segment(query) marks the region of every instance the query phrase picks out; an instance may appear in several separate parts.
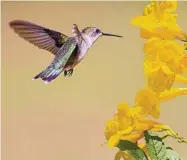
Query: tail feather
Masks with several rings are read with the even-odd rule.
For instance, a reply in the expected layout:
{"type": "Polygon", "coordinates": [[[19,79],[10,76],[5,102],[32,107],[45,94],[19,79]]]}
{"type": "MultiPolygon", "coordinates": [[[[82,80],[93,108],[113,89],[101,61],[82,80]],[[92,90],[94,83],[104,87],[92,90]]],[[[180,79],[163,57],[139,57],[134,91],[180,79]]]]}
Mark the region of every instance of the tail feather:
{"type": "Polygon", "coordinates": [[[49,68],[48,68],[45,70],[41,72],[32,79],[36,79],[40,78],[44,81],[48,83],[49,82],[50,82],[58,77],[58,76],[63,70],[63,68],[57,69],[55,69],[51,67],[49,68]]]}

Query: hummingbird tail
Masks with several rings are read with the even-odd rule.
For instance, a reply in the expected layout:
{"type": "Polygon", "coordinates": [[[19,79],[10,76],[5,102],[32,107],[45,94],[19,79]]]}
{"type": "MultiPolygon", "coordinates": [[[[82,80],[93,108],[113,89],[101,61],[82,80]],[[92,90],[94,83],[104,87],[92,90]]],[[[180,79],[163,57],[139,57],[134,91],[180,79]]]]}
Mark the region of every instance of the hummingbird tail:
{"type": "Polygon", "coordinates": [[[32,79],[36,79],[40,78],[47,83],[50,82],[58,77],[58,76],[63,70],[63,68],[57,69],[55,69],[51,67],[49,68],[48,68],[45,70],[41,72],[32,79]]]}

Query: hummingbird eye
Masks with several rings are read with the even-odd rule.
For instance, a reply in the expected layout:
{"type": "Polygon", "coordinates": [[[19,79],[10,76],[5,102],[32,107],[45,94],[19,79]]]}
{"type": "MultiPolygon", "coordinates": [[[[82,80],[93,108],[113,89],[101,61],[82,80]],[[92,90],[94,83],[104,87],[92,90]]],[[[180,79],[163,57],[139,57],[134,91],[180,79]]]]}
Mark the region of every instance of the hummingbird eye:
{"type": "Polygon", "coordinates": [[[97,28],[95,32],[97,33],[100,33],[100,30],[98,29],[97,28]]]}

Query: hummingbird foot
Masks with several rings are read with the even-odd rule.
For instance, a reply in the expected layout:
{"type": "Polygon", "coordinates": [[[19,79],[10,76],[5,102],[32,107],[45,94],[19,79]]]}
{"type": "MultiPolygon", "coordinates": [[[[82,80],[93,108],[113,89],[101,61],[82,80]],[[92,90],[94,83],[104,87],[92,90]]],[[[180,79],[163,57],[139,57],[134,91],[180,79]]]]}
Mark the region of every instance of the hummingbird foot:
{"type": "Polygon", "coordinates": [[[69,69],[71,70],[65,70],[64,73],[64,77],[68,77],[72,76],[73,72],[73,69],[69,69]]]}

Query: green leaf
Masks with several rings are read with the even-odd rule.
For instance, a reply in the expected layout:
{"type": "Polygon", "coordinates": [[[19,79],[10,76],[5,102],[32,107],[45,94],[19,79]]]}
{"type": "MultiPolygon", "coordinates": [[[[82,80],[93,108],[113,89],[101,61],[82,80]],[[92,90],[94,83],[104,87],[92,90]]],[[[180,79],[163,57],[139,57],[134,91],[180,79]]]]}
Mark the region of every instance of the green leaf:
{"type": "Polygon", "coordinates": [[[174,151],[173,150],[172,148],[164,144],[164,143],[160,137],[155,134],[154,134],[150,131],[146,131],[144,132],[146,143],[147,151],[149,155],[152,160],[182,160],[180,156],[174,151]]]}
{"type": "Polygon", "coordinates": [[[116,146],[122,151],[128,151],[128,153],[132,155],[136,160],[148,160],[147,156],[146,155],[142,149],[141,149],[135,144],[129,141],[125,140],[120,140],[119,144],[116,146]]]}
{"type": "Polygon", "coordinates": [[[154,134],[150,131],[146,131],[144,132],[146,143],[147,151],[151,159],[156,160],[166,160],[166,147],[162,141],[162,139],[156,135],[154,134]]]}
{"type": "Polygon", "coordinates": [[[166,145],[166,150],[167,154],[166,152],[167,156],[167,160],[182,160],[182,159],[171,147],[167,146],[166,145]]]}

